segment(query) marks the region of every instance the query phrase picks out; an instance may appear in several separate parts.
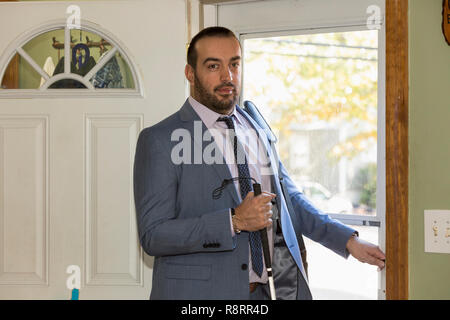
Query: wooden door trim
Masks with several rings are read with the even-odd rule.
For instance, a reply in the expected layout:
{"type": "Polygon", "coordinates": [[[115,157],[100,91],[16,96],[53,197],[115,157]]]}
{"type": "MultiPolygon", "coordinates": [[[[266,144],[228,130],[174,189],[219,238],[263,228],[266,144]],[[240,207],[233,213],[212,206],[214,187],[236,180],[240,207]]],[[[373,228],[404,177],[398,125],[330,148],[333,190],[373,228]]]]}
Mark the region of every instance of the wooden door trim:
{"type": "Polygon", "coordinates": [[[409,88],[408,83],[409,79],[408,60],[408,0],[386,0],[386,299],[393,300],[399,300],[408,299],[409,294],[408,239],[408,176],[409,168],[408,159],[409,155],[408,148],[408,116],[409,88]]]}

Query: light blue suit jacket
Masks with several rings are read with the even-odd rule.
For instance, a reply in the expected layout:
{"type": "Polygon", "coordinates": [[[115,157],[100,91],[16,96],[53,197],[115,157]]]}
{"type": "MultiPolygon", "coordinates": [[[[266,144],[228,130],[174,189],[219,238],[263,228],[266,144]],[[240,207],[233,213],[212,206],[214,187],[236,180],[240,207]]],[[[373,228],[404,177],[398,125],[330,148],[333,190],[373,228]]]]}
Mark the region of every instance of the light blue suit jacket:
{"type": "MultiPolygon", "coordinates": [[[[157,124],[142,130],[137,143],[134,167],[134,192],[140,242],[145,252],[155,257],[153,275],[151,299],[249,299],[249,280],[248,263],[249,257],[248,232],[242,232],[232,237],[229,213],[229,208],[238,206],[240,202],[235,187],[226,187],[221,197],[215,201],[212,197],[213,190],[220,186],[223,180],[231,178],[230,172],[226,163],[205,164],[201,156],[206,147],[214,142],[202,139],[206,127],[187,100],[180,110],[157,124]],[[180,142],[185,148],[187,163],[174,164],[174,156],[181,156],[173,150],[179,151],[180,142]]],[[[310,293],[297,239],[302,234],[322,244],[346,258],[349,254],[345,247],[354,230],[332,219],[318,211],[297,189],[280,162],[282,175],[295,211],[289,213],[279,182],[278,173],[275,169],[272,178],[272,187],[276,197],[282,232],[279,243],[275,245],[273,268],[278,298],[311,299],[310,293]]],[[[261,129],[240,107],[236,109],[257,129],[261,129]]],[[[270,149],[270,141],[262,135],[272,161],[277,161],[270,149]]]]}

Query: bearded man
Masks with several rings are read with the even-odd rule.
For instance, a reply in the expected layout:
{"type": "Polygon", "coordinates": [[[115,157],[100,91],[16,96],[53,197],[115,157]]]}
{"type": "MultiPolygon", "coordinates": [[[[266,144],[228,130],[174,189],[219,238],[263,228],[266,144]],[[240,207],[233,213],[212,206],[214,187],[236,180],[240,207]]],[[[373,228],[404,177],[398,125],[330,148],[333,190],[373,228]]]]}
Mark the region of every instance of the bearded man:
{"type": "Polygon", "coordinates": [[[241,45],[231,30],[221,27],[210,27],[199,32],[192,40],[188,49],[185,75],[189,82],[191,94],[180,110],[157,124],[142,131],[137,142],[134,172],[134,192],[140,242],[146,253],[155,257],[150,299],[219,299],[260,300],[269,299],[268,278],[258,230],[267,228],[277,299],[312,299],[304,266],[300,252],[298,237],[306,236],[346,258],[351,254],[360,261],[384,267],[384,254],[378,247],[360,239],[355,230],[331,218],[314,207],[297,189],[281,163],[274,163],[270,142],[256,122],[237,105],[241,87],[241,45]],[[181,131],[188,134],[189,142],[181,152],[173,133],[181,131]],[[213,192],[226,180],[235,183],[223,188],[220,197],[212,197],[213,192]],[[252,179],[261,185],[262,193],[256,197],[252,188],[252,179]],[[206,149],[213,150],[215,162],[204,158],[206,149]],[[198,127],[203,132],[214,132],[197,139],[198,127]],[[287,195],[280,186],[280,177],[286,185],[287,195]],[[181,162],[175,158],[180,152],[184,153],[181,162]],[[287,201],[291,201],[292,213],[288,211],[287,201]],[[272,168],[281,170],[267,170],[267,165],[272,168]],[[259,134],[246,134],[250,131],[259,134]]]}

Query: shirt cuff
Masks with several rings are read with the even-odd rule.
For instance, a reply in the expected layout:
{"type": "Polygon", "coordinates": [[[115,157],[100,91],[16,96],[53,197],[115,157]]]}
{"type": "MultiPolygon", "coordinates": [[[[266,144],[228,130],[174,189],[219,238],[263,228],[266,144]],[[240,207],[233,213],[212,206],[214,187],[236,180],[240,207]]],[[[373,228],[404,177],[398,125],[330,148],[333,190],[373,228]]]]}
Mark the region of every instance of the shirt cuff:
{"type": "Polygon", "coordinates": [[[230,208],[229,213],[230,224],[231,230],[231,234],[233,238],[235,235],[236,235],[233,227],[232,220],[232,215],[231,210],[230,208]]]}

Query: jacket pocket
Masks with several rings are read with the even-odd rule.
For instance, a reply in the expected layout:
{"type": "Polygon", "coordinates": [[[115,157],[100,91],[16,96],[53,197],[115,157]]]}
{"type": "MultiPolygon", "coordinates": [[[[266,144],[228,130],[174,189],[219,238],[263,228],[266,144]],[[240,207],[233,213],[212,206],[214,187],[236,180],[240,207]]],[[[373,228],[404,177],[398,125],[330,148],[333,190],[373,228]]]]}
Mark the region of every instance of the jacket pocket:
{"type": "Polygon", "coordinates": [[[211,276],[211,265],[188,265],[180,264],[166,263],[166,271],[165,269],[166,278],[171,279],[181,279],[202,280],[209,280],[211,276]]]}

